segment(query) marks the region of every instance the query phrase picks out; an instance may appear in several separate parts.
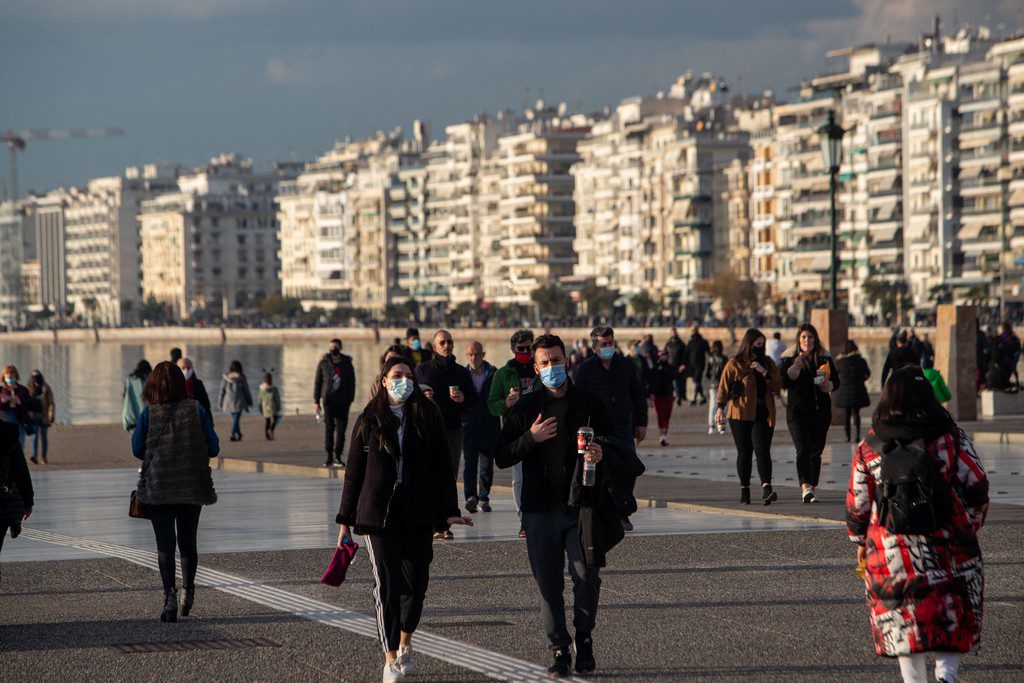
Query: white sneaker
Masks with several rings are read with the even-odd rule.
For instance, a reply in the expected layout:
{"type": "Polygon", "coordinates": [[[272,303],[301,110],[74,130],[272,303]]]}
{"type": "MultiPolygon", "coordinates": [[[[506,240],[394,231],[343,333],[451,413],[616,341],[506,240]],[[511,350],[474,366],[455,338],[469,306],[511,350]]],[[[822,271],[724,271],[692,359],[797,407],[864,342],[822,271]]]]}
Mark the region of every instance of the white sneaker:
{"type": "Polygon", "coordinates": [[[667,436],[661,436],[659,442],[661,446],[667,446],[669,442],[667,436]]]}
{"type": "Polygon", "coordinates": [[[403,674],[406,675],[410,674],[414,669],[414,664],[412,660],[413,650],[411,645],[400,645],[398,651],[396,660],[403,674]]]}
{"type": "Polygon", "coordinates": [[[715,427],[712,426],[708,428],[708,434],[710,435],[714,434],[716,430],[715,427]]]}
{"type": "Polygon", "coordinates": [[[390,660],[392,661],[387,661],[383,670],[382,679],[383,683],[392,683],[404,680],[404,674],[396,660],[390,660]]]}

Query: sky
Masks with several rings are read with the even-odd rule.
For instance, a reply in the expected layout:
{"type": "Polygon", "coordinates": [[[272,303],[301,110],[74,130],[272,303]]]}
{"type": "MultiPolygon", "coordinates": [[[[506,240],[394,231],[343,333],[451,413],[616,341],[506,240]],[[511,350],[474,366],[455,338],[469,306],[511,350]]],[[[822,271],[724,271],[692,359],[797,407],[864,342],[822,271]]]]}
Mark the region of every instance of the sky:
{"type": "MultiPolygon", "coordinates": [[[[1024,27],[1024,2],[1017,0],[709,0],[339,0],[0,0],[0,131],[51,128],[122,128],[124,138],[32,142],[19,160],[20,192],[81,184],[93,177],[117,174],[127,166],[159,160],[196,166],[221,151],[236,150],[262,164],[277,159],[309,160],[347,134],[356,137],[400,125],[409,131],[412,119],[428,120],[436,137],[446,125],[507,106],[518,108],[540,97],[593,111],[617,103],[621,98],[666,90],[679,73],[713,71],[725,78],[734,92],[758,93],[769,88],[785,100],[799,81],[827,69],[826,50],[869,41],[914,40],[940,13],[948,30],[967,21],[1003,34],[1024,27]]],[[[6,188],[9,172],[3,162],[0,183],[6,188]]]]}

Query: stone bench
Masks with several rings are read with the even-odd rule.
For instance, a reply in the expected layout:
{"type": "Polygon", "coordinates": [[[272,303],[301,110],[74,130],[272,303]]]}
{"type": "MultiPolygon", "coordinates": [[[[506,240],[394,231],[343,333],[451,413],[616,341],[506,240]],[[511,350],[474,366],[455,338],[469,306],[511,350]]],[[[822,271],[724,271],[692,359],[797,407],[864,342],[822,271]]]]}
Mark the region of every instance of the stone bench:
{"type": "Polygon", "coordinates": [[[1024,414],[1024,392],[1007,393],[1007,392],[986,390],[981,392],[981,414],[987,417],[1024,414]]]}

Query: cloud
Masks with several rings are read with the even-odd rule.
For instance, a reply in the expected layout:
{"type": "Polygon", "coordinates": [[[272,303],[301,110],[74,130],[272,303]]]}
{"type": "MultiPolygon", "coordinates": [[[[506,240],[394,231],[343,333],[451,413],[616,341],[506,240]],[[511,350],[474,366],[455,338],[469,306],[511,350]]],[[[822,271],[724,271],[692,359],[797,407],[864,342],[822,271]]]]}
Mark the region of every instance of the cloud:
{"type": "Polygon", "coordinates": [[[267,61],[265,69],[265,75],[268,81],[275,85],[312,85],[315,80],[315,71],[313,65],[309,59],[304,57],[286,63],[280,56],[272,56],[267,61]]]}

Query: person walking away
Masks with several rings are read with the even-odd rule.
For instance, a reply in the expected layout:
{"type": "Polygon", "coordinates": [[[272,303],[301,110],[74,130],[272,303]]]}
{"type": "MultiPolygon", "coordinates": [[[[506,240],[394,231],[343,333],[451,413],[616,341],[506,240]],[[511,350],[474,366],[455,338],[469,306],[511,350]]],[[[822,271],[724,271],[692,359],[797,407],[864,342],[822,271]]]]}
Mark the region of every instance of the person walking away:
{"type": "Polygon", "coordinates": [[[35,402],[30,395],[28,388],[21,384],[19,372],[14,365],[8,365],[3,368],[2,375],[2,385],[0,385],[0,420],[17,425],[19,432],[19,444],[24,448],[25,437],[30,431],[35,432],[31,427],[31,412],[35,402]]]}
{"type": "Polygon", "coordinates": [[[139,416],[144,408],[142,397],[144,387],[152,370],[150,363],[144,359],[139,361],[135,369],[126,377],[123,390],[122,427],[127,431],[134,431],[139,416]]]}
{"type": "Polygon", "coordinates": [[[0,422],[0,552],[2,549],[4,540],[9,532],[12,539],[20,535],[22,522],[28,519],[32,513],[34,505],[34,492],[30,474],[21,445],[19,431],[15,423],[0,422]]]}
{"type": "Polygon", "coordinates": [[[785,350],[785,343],[782,341],[780,332],[777,331],[773,333],[771,338],[766,341],[766,353],[778,367],[781,367],[782,357],[785,350]]]}
{"type": "MultiPolygon", "coordinates": [[[[555,335],[543,334],[532,343],[535,366],[542,385],[540,390],[523,395],[508,412],[495,449],[495,462],[503,469],[522,462],[523,470],[522,506],[528,557],[541,599],[541,615],[554,661],[548,672],[551,677],[568,677],[573,662],[568,646],[575,644],[575,670],[582,675],[595,670],[592,635],[595,627],[601,581],[598,568],[587,564],[583,556],[580,537],[580,514],[578,506],[569,505],[569,493],[578,464],[577,430],[588,425],[598,438],[614,436],[618,430],[604,402],[592,391],[578,387],[567,375],[564,343],[555,335]],[[571,637],[567,629],[563,594],[565,564],[567,559],[574,595],[573,622],[575,637],[571,637]]],[[[603,455],[600,444],[592,442],[584,458],[599,465],[603,455]]],[[[598,354],[610,335],[599,335],[598,354]]],[[[627,367],[625,359],[620,358],[622,367],[627,367]]]]}
{"type": "MultiPolygon", "coordinates": [[[[507,363],[495,372],[487,399],[487,404],[491,413],[501,419],[503,424],[509,411],[521,398],[539,388],[539,379],[536,373],[532,357],[533,332],[527,329],[520,329],[511,336],[510,345],[513,356],[507,363]]],[[[518,463],[512,467],[513,494],[517,515],[520,521],[519,538],[525,538],[525,530],[522,526],[521,495],[522,491],[522,464],[518,463]]]]}
{"type": "Polygon", "coordinates": [[[183,353],[181,349],[176,347],[170,349],[169,355],[169,359],[171,363],[176,364],[183,358],[183,353]]]}
{"type": "Polygon", "coordinates": [[[315,413],[322,414],[325,427],[325,449],[326,453],[324,467],[344,466],[343,453],[350,410],[355,394],[355,374],[351,357],[342,353],[342,343],[340,339],[332,339],[328,351],[318,363],[314,384],[315,413]]]}
{"type": "Polygon", "coordinates": [[[909,345],[909,340],[905,333],[901,333],[896,339],[894,346],[889,352],[883,366],[881,378],[881,382],[883,387],[891,373],[907,365],[915,365],[919,363],[919,357],[914,354],[909,345]]]}
{"type": "Polygon", "coordinates": [[[463,481],[466,510],[474,514],[478,507],[484,512],[490,512],[489,495],[493,479],[493,454],[495,442],[500,428],[500,420],[490,412],[487,402],[481,398],[489,396],[496,369],[485,360],[485,351],[480,341],[474,341],[468,345],[466,351],[468,371],[478,400],[462,415],[464,468],[463,481]]]}
{"type": "Polygon", "coordinates": [[[662,447],[669,445],[668,437],[669,425],[673,408],[675,382],[677,377],[676,369],[669,359],[669,354],[666,350],[662,350],[659,355],[657,364],[651,372],[649,384],[649,391],[656,415],[660,435],[659,442],[662,447]]]}
{"type": "Polygon", "coordinates": [[[935,679],[952,683],[958,675],[962,654],[976,651],[980,645],[983,607],[984,566],[978,538],[989,506],[989,481],[971,439],[937,400],[919,368],[910,365],[896,371],[882,390],[869,435],[855,450],[846,502],[847,532],[857,547],[857,560],[865,569],[864,584],[876,653],[881,656],[897,657],[904,682],[921,683],[927,682],[926,653],[935,656],[935,679]],[[921,489],[897,483],[902,474],[912,471],[927,483],[921,489]],[[921,517],[899,514],[908,507],[929,513],[921,517]]]}
{"type": "Polygon", "coordinates": [[[187,398],[184,376],[175,364],[164,360],[157,365],[147,381],[142,397],[145,404],[132,436],[132,453],[143,463],[136,493],[153,526],[158,554],[158,564],[164,591],[164,600],[160,622],[176,622],[178,618],[177,588],[175,582],[175,547],[179,548],[184,597],[181,607],[181,616],[188,617],[195,600],[195,577],[198,564],[197,532],[202,507],[217,502],[209,460],[219,455],[219,441],[211,417],[196,401],[187,398]]]}
{"type": "Polygon", "coordinates": [[[272,373],[268,372],[264,374],[263,382],[259,385],[258,396],[261,412],[265,420],[265,439],[274,440],[274,432],[281,419],[281,396],[278,387],[274,386],[272,373]]]}
{"type": "MultiPolygon", "coordinates": [[[[476,402],[478,397],[469,373],[465,367],[459,364],[454,354],[454,343],[452,335],[446,330],[440,330],[434,334],[432,345],[433,354],[430,360],[416,367],[414,371],[417,382],[430,385],[434,388],[433,400],[439,409],[444,423],[452,472],[458,473],[463,443],[463,432],[462,417],[476,402]]],[[[454,536],[450,529],[436,531],[435,539],[452,540],[454,536]]]]}
{"type": "MultiPolygon", "coordinates": [[[[633,364],[616,351],[614,331],[611,327],[599,326],[591,330],[591,339],[597,352],[596,356],[581,364],[574,374],[574,382],[577,387],[596,393],[604,402],[615,423],[615,436],[635,455],[637,445],[645,439],[648,420],[646,395],[633,364]]],[[[635,482],[629,482],[626,487],[628,493],[632,495],[635,482]]],[[[627,532],[634,529],[628,519],[623,522],[627,532]]]]}
{"type": "Polygon", "coordinates": [[[678,334],[677,328],[672,327],[670,336],[664,348],[669,354],[669,362],[673,365],[676,370],[676,405],[680,407],[685,399],[686,391],[686,373],[687,353],[686,346],[678,334]]]}
{"type": "Polygon", "coordinates": [[[1001,326],[1000,333],[991,345],[991,356],[986,381],[987,388],[991,390],[1005,390],[1011,388],[1011,382],[1015,374],[1021,351],[1021,343],[1014,333],[1010,322],[1006,321],[1001,326]]]}
{"type": "Polygon", "coordinates": [[[928,333],[923,333],[921,340],[921,347],[920,364],[922,368],[930,367],[934,367],[935,354],[934,347],[930,340],[928,333]]]}
{"type": "Polygon", "coordinates": [[[422,345],[418,328],[411,327],[406,330],[405,337],[405,341],[408,351],[407,355],[412,361],[414,370],[419,365],[430,361],[433,356],[431,348],[422,345]]]}
{"type": "Polygon", "coordinates": [[[46,382],[40,370],[32,370],[28,387],[28,392],[34,403],[34,409],[31,415],[31,420],[35,430],[33,441],[31,461],[37,463],[47,464],[48,448],[48,430],[54,421],[55,413],[55,403],[52,389],[46,382]]]}
{"type": "Polygon", "coordinates": [[[945,381],[940,371],[934,368],[933,362],[929,362],[928,364],[922,367],[922,373],[931,385],[936,399],[939,403],[944,404],[952,398],[952,394],[945,381]]]}
{"type": "Polygon", "coordinates": [[[846,442],[851,442],[851,433],[853,443],[859,443],[861,439],[861,429],[860,410],[867,407],[870,402],[866,384],[870,376],[870,369],[866,361],[860,353],[857,345],[853,340],[847,339],[843,353],[838,355],[835,362],[839,380],[839,386],[835,394],[835,406],[845,410],[844,429],[846,442]]]}
{"type": "Polygon", "coordinates": [[[183,357],[177,361],[177,365],[182,372],[185,378],[186,390],[188,398],[195,400],[212,416],[212,409],[208,393],[203,382],[196,375],[192,360],[186,357],[183,357]]]}
{"type": "Polygon", "coordinates": [[[724,366],[716,393],[718,405],[715,418],[719,424],[727,419],[737,450],[737,472],[741,487],[741,504],[751,504],[750,485],[753,461],[756,456],[758,474],[761,482],[763,505],[769,505],[779,498],[772,486],[772,472],[771,447],[776,421],[775,397],[779,394],[781,383],[779,369],[765,352],[765,337],[759,330],[752,328],[745,332],[737,352],[724,366]]]}
{"type": "Polygon", "coordinates": [[[429,581],[429,568],[433,557],[432,532],[458,524],[473,525],[471,520],[459,515],[457,491],[443,421],[437,406],[423,396],[408,361],[400,356],[387,360],[372,387],[370,400],[354,422],[342,494],[336,521],[339,525],[338,547],[355,533],[363,535],[372,570],[378,634],[386,657],[382,681],[400,681],[413,670],[412,638],[419,622],[429,581]]]}
{"type": "Polygon", "coordinates": [[[719,404],[718,388],[727,360],[724,355],[724,345],[719,339],[711,343],[711,351],[709,355],[705,372],[709,396],[708,425],[708,435],[713,434],[717,427],[715,416],[719,404]]]}
{"type": "Polygon", "coordinates": [[[991,349],[988,342],[988,338],[981,327],[980,320],[976,320],[976,378],[977,388],[980,393],[986,381],[991,354],[991,349]]]}
{"type": "Polygon", "coordinates": [[[240,416],[243,411],[247,412],[253,405],[253,401],[250,389],[240,361],[234,359],[229,366],[228,372],[223,375],[220,392],[219,406],[222,411],[231,415],[232,421],[230,436],[230,441],[238,441],[242,439],[242,434],[240,430],[240,416]]]}
{"type": "Polygon", "coordinates": [[[841,386],[841,381],[832,359],[821,345],[817,330],[806,322],[798,328],[796,349],[794,355],[783,359],[782,372],[782,386],[787,389],[787,423],[796,451],[796,465],[804,503],[817,503],[816,488],[820,477],[821,459],[832,417],[830,394],[841,386]]]}
{"type": "Polygon", "coordinates": [[[709,351],[709,344],[700,333],[699,325],[694,324],[690,340],[687,344],[688,369],[695,385],[693,399],[691,399],[691,406],[696,405],[698,393],[700,396],[700,405],[705,405],[707,398],[703,386],[703,378],[709,351]]]}

